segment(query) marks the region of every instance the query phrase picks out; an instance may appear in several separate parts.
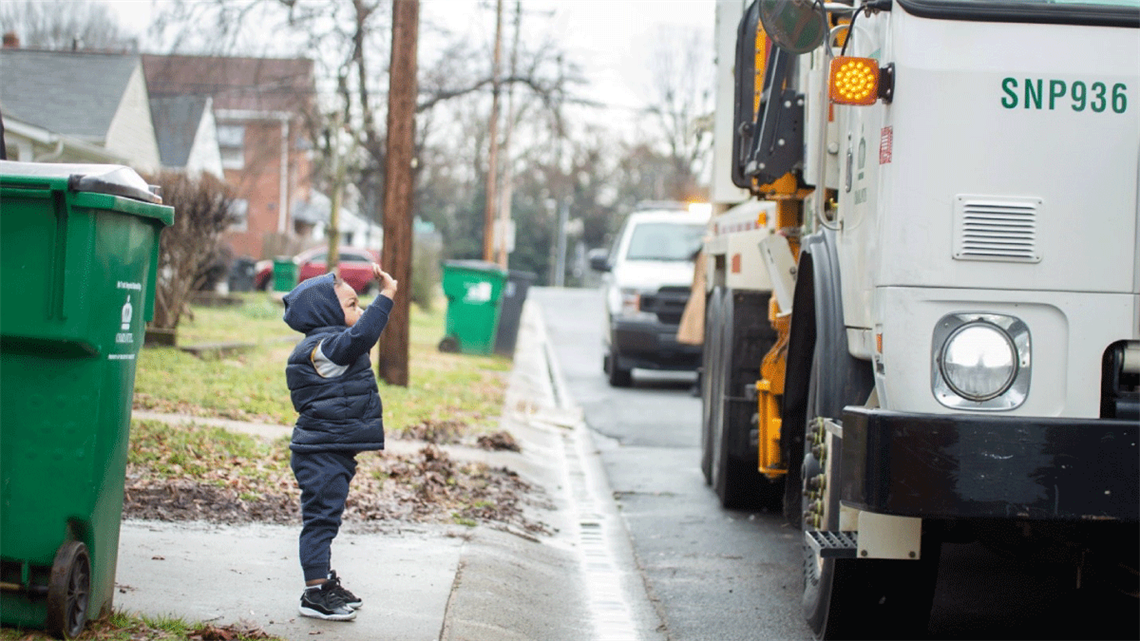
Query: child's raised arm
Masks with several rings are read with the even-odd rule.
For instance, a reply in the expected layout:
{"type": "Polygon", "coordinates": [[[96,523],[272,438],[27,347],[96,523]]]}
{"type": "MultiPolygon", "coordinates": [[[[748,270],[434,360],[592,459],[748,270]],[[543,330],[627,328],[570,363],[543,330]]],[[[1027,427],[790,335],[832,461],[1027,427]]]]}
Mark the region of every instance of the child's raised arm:
{"type": "Polygon", "coordinates": [[[380,284],[380,294],[394,300],[395,295],[398,289],[398,283],[391,275],[386,272],[377,264],[373,262],[372,266],[373,274],[380,284]]]}

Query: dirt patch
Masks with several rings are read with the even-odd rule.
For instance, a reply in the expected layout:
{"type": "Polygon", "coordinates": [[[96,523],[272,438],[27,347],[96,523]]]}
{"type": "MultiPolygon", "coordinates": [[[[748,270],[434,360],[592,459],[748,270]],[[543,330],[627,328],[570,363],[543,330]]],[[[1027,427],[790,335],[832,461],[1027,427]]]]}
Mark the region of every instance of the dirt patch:
{"type": "Polygon", "coordinates": [[[503,431],[499,431],[488,435],[482,435],[478,437],[477,443],[480,448],[493,451],[509,451],[520,452],[521,448],[515,439],[509,432],[503,431]]]}
{"type": "MultiPolygon", "coordinates": [[[[382,524],[392,522],[485,524],[507,528],[517,528],[533,534],[549,533],[549,526],[527,515],[526,505],[541,505],[543,491],[523,481],[511,470],[475,462],[456,462],[444,451],[430,443],[411,456],[385,453],[360,453],[357,474],[353,480],[343,519],[348,523],[382,524]]],[[[230,524],[257,522],[300,524],[299,489],[291,476],[281,472],[251,477],[239,474],[216,474],[212,479],[158,476],[145,466],[128,465],[123,516],[129,518],[174,521],[196,520],[230,524]]],[[[233,460],[233,469],[258,465],[257,461],[233,460]]]]}
{"type": "Polygon", "coordinates": [[[192,630],[188,634],[189,641],[234,641],[240,639],[276,639],[253,624],[238,624],[217,626],[212,624],[205,624],[200,627],[192,630]]]}
{"type": "Polygon", "coordinates": [[[429,419],[418,423],[393,434],[394,437],[403,440],[416,440],[438,445],[471,444],[481,449],[493,451],[509,451],[520,452],[521,448],[510,432],[498,431],[490,434],[478,435],[473,444],[470,440],[470,425],[461,420],[435,420],[429,419]]]}
{"type": "Polygon", "coordinates": [[[455,420],[433,420],[429,419],[405,428],[397,435],[401,440],[417,440],[440,445],[460,443],[468,429],[467,423],[455,420]]]}

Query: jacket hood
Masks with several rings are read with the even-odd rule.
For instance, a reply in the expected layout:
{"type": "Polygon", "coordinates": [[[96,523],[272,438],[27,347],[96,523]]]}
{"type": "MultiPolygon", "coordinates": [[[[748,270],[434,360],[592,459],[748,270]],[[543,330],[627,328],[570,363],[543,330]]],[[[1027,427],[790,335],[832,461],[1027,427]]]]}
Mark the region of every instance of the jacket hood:
{"type": "Polygon", "coordinates": [[[307,334],[313,330],[324,327],[345,325],[345,316],[334,288],[335,276],[330,273],[318,277],[307,279],[298,285],[284,297],[285,310],[283,319],[289,327],[299,332],[307,334]]]}

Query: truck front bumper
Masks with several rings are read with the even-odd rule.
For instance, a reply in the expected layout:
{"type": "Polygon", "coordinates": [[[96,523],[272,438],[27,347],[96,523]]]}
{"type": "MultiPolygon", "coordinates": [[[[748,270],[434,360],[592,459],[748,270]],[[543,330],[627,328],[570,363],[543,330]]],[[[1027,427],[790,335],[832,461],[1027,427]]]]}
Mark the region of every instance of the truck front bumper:
{"type": "Polygon", "coordinates": [[[1140,423],[1124,420],[910,414],[850,407],[844,409],[841,475],[841,497],[844,504],[866,511],[889,515],[929,518],[990,518],[1071,521],[1078,520],[1140,521],[1140,423]]]}
{"type": "Polygon", "coordinates": [[[619,365],[623,368],[639,368],[661,370],[694,370],[700,366],[702,351],[702,346],[679,343],[676,338],[678,326],[654,321],[640,321],[616,319],[612,322],[610,340],[620,361],[619,365]]]}

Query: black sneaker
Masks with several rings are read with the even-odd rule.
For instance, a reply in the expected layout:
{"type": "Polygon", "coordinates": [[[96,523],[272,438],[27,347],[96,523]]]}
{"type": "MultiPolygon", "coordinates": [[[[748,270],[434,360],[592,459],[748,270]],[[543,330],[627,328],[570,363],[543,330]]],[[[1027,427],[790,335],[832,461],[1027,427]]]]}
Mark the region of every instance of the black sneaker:
{"type": "Polygon", "coordinates": [[[347,606],[343,598],[334,588],[334,584],[327,581],[319,586],[312,586],[305,589],[300,600],[299,613],[304,616],[336,621],[347,621],[355,618],[356,612],[351,608],[347,606]]]}
{"type": "Polygon", "coordinates": [[[340,595],[348,607],[357,610],[361,609],[363,605],[362,599],[358,597],[341,585],[340,580],[335,571],[331,570],[329,575],[327,583],[332,585],[331,589],[340,595]]]}

